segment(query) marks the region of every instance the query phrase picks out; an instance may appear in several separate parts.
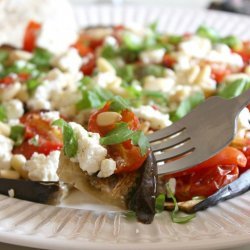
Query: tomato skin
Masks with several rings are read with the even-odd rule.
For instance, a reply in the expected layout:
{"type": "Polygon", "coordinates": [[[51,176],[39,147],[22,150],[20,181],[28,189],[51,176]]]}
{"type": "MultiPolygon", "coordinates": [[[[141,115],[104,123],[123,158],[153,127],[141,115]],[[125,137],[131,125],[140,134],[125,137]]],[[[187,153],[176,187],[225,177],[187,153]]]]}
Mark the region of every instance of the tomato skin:
{"type": "Polygon", "coordinates": [[[81,69],[81,73],[82,71],[84,75],[90,76],[92,75],[96,65],[96,60],[93,54],[89,54],[89,58],[87,62],[82,65],[80,71],[81,69]]]}
{"type": "Polygon", "coordinates": [[[224,186],[232,182],[238,178],[239,174],[239,168],[235,165],[227,165],[223,166],[217,166],[209,167],[205,169],[201,169],[196,171],[189,175],[177,177],[176,180],[176,184],[175,195],[178,201],[184,201],[189,200],[196,196],[202,196],[207,197],[211,195],[224,186]]]}
{"type": "MultiPolygon", "coordinates": [[[[142,156],[139,147],[132,144],[131,139],[126,141],[115,145],[110,145],[106,147],[108,152],[109,157],[110,157],[116,161],[117,168],[115,172],[117,174],[132,172],[140,168],[147,157],[148,153],[142,156]]],[[[115,124],[107,126],[98,126],[96,121],[97,117],[100,113],[110,111],[110,102],[107,102],[103,108],[92,114],[89,120],[88,129],[89,131],[98,133],[102,136],[104,136],[115,128],[115,124]]],[[[138,130],[140,126],[139,120],[132,111],[128,110],[123,110],[121,113],[122,119],[121,117],[121,122],[126,122],[131,130],[138,130]]]]}
{"type": "Polygon", "coordinates": [[[20,118],[20,122],[25,125],[25,130],[24,141],[21,145],[14,147],[13,152],[15,154],[23,154],[27,159],[31,159],[30,158],[34,152],[41,153],[47,155],[52,151],[61,149],[63,145],[62,140],[62,135],[61,131],[57,127],[53,127],[50,122],[42,118],[39,112],[31,112],[26,114],[20,118]],[[29,140],[38,134],[38,141],[37,145],[31,144],[29,140]]]}
{"type": "Polygon", "coordinates": [[[41,28],[41,24],[34,21],[30,21],[26,29],[23,42],[23,49],[27,51],[32,52],[36,46],[36,41],[37,35],[41,28]]]}
{"type": "Polygon", "coordinates": [[[233,147],[229,146],[228,146],[214,156],[207,160],[191,168],[171,175],[174,177],[183,176],[191,174],[195,171],[202,169],[206,169],[212,167],[220,166],[233,165],[237,166],[241,168],[245,168],[247,164],[247,159],[245,155],[239,150],[233,147]]]}

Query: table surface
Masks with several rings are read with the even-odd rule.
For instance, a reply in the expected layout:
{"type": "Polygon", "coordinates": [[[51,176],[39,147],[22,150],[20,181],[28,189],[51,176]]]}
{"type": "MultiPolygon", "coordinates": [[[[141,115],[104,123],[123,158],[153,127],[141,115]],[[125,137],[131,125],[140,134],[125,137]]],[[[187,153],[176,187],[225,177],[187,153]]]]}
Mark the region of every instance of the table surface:
{"type": "MultiPolygon", "coordinates": [[[[209,1],[207,0],[160,0],[156,0],[157,2],[161,2],[166,4],[177,6],[191,6],[195,8],[202,8],[206,6],[209,1]]],[[[36,250],[40,248],[32,248],[20,246],[16,246],[16,245],[1,243],[0,241],[0,249],[3,250],[36,250]]],[[[70,1],[74,4],[86,3],[86,2],[90,3],[93,2],[98,3],[102,2],[102,0],[72,0],[70,1]]],[[[249,250],[250,248],[250,246],[248,245],[246,246],[229,249],[226,250],[249,250]]],[[[136,2],[138,3],[142,2],[145,3],[145,0],[141,1],[141,0],[132,1],[128,0],[129,1],[123,0],[119,1],[121,2],[129,3],[134,2],[132,3],[136,2]]],[[[104,3],[105,2],[112,2],[111,0],[109,1],[103,0],[104,3]]],[[[150,3],[152,1],[150,0],[146,0],[146,2],[150,3]]],[[[113,0],[113,2],[119,2],[117,1],[115,1],[113,0]]]]}

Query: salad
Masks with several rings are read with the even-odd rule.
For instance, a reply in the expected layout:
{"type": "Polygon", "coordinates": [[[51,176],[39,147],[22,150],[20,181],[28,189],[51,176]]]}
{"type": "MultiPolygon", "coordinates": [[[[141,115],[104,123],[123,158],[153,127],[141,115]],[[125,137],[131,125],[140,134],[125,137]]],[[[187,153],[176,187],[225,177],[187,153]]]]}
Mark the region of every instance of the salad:
{"type": "MultiPolygon", "coordinates": [[[[134,211],[139,221],[151,224],[155,213],[165,209],[172,210],[171,215],[174,222],[184,223],[193,218],[195,214],[179,217],[178,210],[194,213],[201,202],[210,201],[212,206],[211,198],[228,185],[239,182],[240,178],[246,176],[250,167],[249,111],[247,107],[242,110],[238,118],[238,131],[232,143],[212,158],[188,170],[163,176],[157,176],[156,164],[147,139],[148,134],[170,125],[184,116],[207,98],[213,95],[229,98],[237,96],[250,87],[250,42],[241,40],[234,36],[221,37],[214,29],[201,25],[194,34],[177,35],[161,33],[157,31],[157,22],[140,29],[122,26],[87,28],[71,35],[59,49],[44,38],[46,23],[35,19],[26,23],[21,45],[8,43],[8,39],[4,40],[0,48],[0,178],[3,188],[1,192],[10,196],[45,203],[51,202],[57,203],[66,196],[70,189],[75,188],[83,192],[90,190],[99,198],[134,211]]],[[[248,191],[249,182],[241,190],[248,191]]]]}

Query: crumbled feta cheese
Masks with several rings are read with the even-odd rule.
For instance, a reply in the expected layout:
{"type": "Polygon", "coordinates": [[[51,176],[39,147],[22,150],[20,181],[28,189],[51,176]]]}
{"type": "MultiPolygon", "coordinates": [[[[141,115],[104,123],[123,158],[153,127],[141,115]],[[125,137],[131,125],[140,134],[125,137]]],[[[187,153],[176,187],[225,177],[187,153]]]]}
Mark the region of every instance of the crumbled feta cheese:
{"type": "Polygon", "coordinates": [[[144,64],[149,64],[153,63],[154,64],[161,63],[163,59],[164,53],[165,55],[165,49],[163,48],[159,48],[161,49],[157,49],[149,50],[141,52],[139,56],[141,60],[144,64]]]}
{"type": "Polygon", "coordinates": [[[57,109],[61,106],[65,106],[64,102],[68,102],[68,100],[60,97],[63,93],[68,92],[75,91],[77,88],[77,83],[81,75],[76,74],[75,76],[71,74],[64,73],[57,69],[52,69],[44,79],[42,84],[38,86],[32,98],[28,100],[27,104],[29,108],[33,110],[37,110],[46,109],[46,110],[57,109]]]}
{"type": "Polygon", "coordinates": [[[115,173],[116,167],[116,162],[112,159],[103,159],[101,163],[101,167],[99,172],[97,176],[100,178],[105,178],[110,176],[115,173]]]}
{"type": "Polygon", "coordinates": [[[249,124],[250,118],[250,113],[248,109],[249,108],[245,108],[239,113],[237,125],[237,132],[235,138],[239,139],[243,139],[245,137],[247,129],[248,130],[250,130],[250,122],[249,124]]]}
{"type": "Polygon", "coordinates": [[[7,101],[3,103],[4,107],[6,108],[6,112],[7,114],[8,120],[15,119],[17,119],[21,117],[24,113],[24,109],[23,104],[20,100],[14,99],[7,101]]]}
{"type": "Polygon", "coordinates": [[[113,48],[117,48],[118,46],[117,40],[112,36],[107,36],[104,40],[104,45],[112,46],[113,48]]]}
{"type": "Polygon", "coordinates": [[[30,180],[37,181],[58,181],[59,179],[56,173],[58,167],[59,161],[60,151],[53,151],[48,155],[40,154],[35,152],[30,159],[29,161],[28,159],[25,165],[25,168],[28,172],[28,176],[30,180]]]}
{"type": "Polygon", "coordinates": [[[175,80],[173,78],[169,77],[162,78],[158,78],[154,76],[149,76],[145,78],[143,87],[144,87],[145,90],[156,91],[161,91],[167,93],[172,89],[175,84],[175,80]]]}
{"type": "Polygon", "coordinates": [[[8,192],[8,196],[12,198],[14,198],[15,194],[15,193],[14,189],[9,189],[8,192]]]}
{"type": "Polygon", "coordinates": [[[190,38],[180,43],[179,47],[181,51],[182,51],[187,55],[191,57],[200,58],[205,58],[207,54],[211,51],[212,47],[212,45],[209,39],[204,38],[196,36],[191,36],[190,38]]]}
{"type": "Polygon", "coordinates": [[[52,65],[53,65],[59,68],[63,71],[74,73],[78,72],[82,64],[82,60],[78,52],[75,48],[70,48],[65,52],[59,55],[55,56],[52,60],[52,65]]]}
{"type": "Polygon", "coordinates": [[[9,169],[11,165],[12,152],[13,146],[14,144],[12,140],[7,137],[0,135],[0,143],[1,147],[0,154],[0,169],[9,169]]]}
{"type": "Polygon", "coordinates": [[[152,129],[161,129],[172,124],[173,123],[169,120],[169,116],[168,114],[164,114],[150,106],[142,106],[138,108],[134,108],[133,111],[136,115],[139,118],[149,122],[152,129]]]}
{"type": "Polygon", "coordinates": [[[41,112],[41,116],[42,118],[51,122],[56,121],[54,120],[60,119],[60,113],[57,111],[51,111],[47,112],[41,112]]]}
{"type": "Polygon", "coordinates": [[[78,149],[77,153],[75,157],[70,159],[71,161],[75,162],[79,162],[79,166],[83,171],[87,171],[88,174],[91,175],[99,171],[100,170],[102,171],[100,175],[103,176],[103,175],[112,174],[111,168],[106,165],[111,163],[109,162],[103,162],[105,159],[107,155],[107,149],[102,146],[101,146],[99,142],[100,136],[98,133],[92,133],[88,132],[80,125],[76,123],[72,122],[71,121],[70,125],[73,129],[78,141],[78,149]],[[101,167],[103,167],[103,170],[101,170],[101,167]]]}

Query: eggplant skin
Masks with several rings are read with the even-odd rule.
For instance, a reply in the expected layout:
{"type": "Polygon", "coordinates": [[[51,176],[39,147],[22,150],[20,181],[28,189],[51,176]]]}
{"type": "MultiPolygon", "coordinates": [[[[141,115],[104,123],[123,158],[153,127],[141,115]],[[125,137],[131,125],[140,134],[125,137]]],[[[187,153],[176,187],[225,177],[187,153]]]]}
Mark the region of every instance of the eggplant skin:
{"type": "Polygon", "coordinates": [[[195,212],[207,209],[207,208],[215,205],[219,202],[233,198],[244,193],[248,191],[250,191],[250,170],[248,170],[244,173],[237,179],[231,183],[225,186],[212,195],[207,198],[199,203],[193,207],[192,212],[195,212]]]}
{"type": "Polygon", "coordinates": [[[8,195],[8,191],[11,189],[15,190],[14,191],[14,197],[20,199],[38,203],[44,203],[48,204],[53,203],[54,199],[56,199],[58,194],[60,193],[60,187],[59,182],[44,182],[25,180],[16,180],[10,179],[0,178],[0,193],[6,195],[8,195]]]}
{"type": "Polygon", "coordinates": [[[157,166],[154,155],[151,151],[150,153],[140,170],[141,170],[141,176],[138,185],[135,189],[135,191],[128,202],[129,209],[130,209],[136,213],[137,220],[145,224],[150,224],[153,220],[156,212],[155,209],[155,203],[157,192],[157,166]]]}

